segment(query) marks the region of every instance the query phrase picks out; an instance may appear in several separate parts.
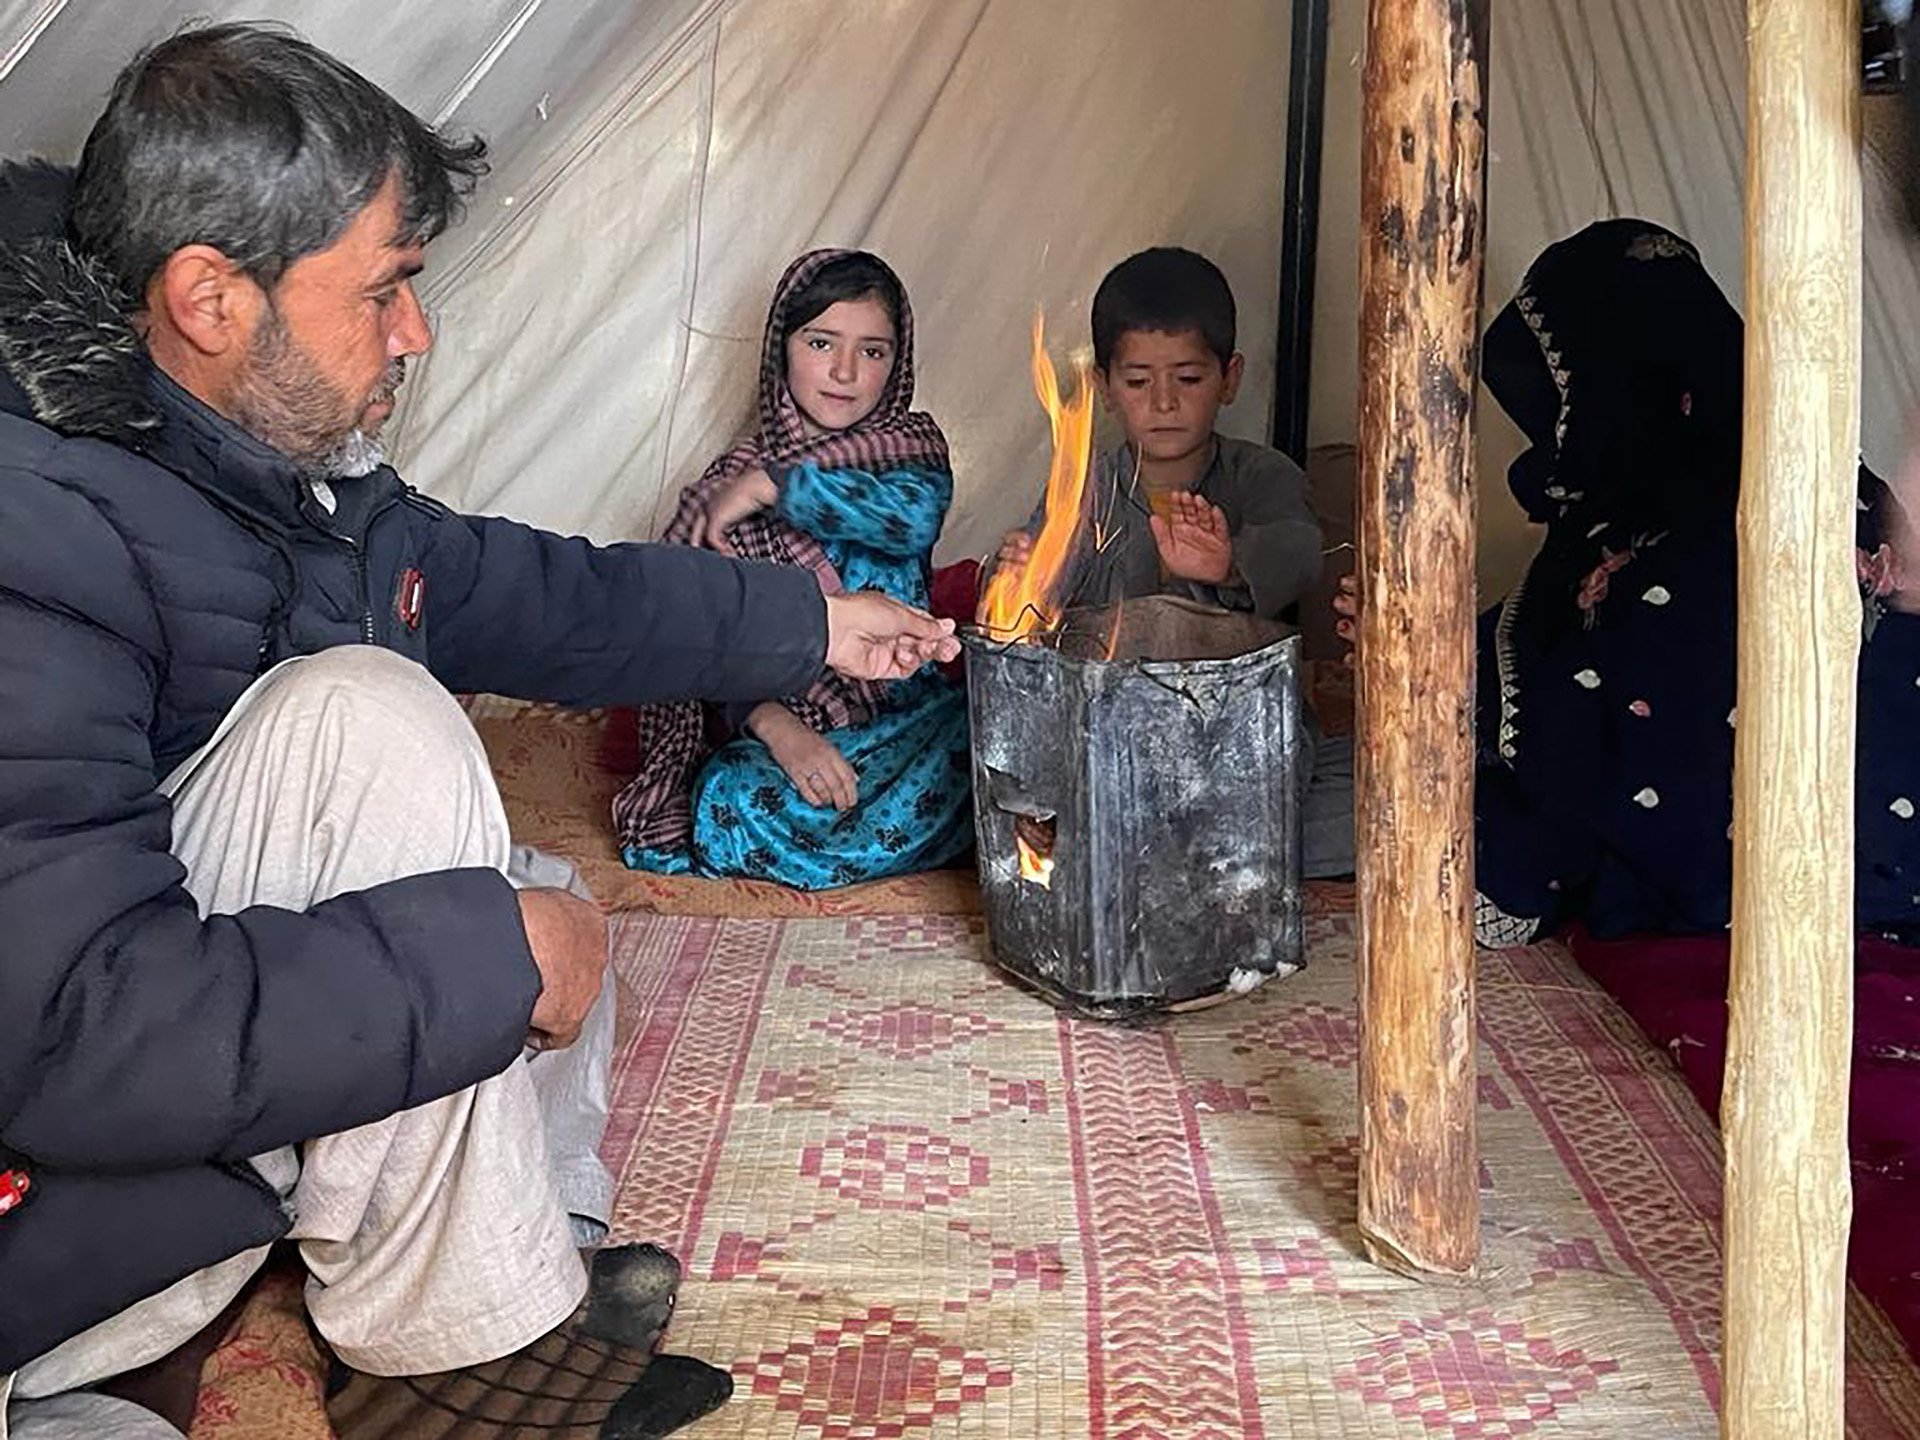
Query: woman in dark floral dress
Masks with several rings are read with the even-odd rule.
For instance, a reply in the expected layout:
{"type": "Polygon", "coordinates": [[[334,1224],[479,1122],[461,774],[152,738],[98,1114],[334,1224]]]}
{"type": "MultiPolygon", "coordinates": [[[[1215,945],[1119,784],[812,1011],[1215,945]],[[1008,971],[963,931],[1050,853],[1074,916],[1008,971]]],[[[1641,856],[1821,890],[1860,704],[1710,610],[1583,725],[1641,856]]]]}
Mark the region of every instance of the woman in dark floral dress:
{"type": "MultiPolygon", "coordinates": [[[[1511,490],[1546,535],[1521,584],[1482,619],[1479,638],[1477,817],[1478,926],[1483,944],[1515,944],[1573,918],[1597,934],[1719,932],[1730,917],[1736,630],[1736,517],[1741,451],[1742,323],[1686,241],[1648,221],[1611,219],[1546,249],[1485,336],[1484,380],[1532,444],[1509,471],[1511,490]]],[[[1920,619],[1898,611],[1897,567],[1886,541],[1898,504],[1877,477],[1862,471],[1858,538],[1865,633],[1860,665],[1856,899],[1863,928],[1900,933],[1920,918],[1920,619]]]]}

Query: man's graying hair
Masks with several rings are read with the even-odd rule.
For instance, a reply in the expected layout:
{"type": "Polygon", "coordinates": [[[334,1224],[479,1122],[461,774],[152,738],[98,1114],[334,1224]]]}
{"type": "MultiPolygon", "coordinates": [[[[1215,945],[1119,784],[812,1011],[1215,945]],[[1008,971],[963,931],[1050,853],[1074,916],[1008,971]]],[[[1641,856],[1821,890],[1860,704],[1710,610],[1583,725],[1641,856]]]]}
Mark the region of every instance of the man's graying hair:
{"type": "Polygon", "coordinates": [[[77,248],[106,267],[136,306],[170,255],[187,244],[213,245],[270,292],[293,262],[331,246],[389,178],[397,175],[401,186],[402,242],[425,243],[449,225],[485,168],[485,142],[444,140],[391,96],[343,64],[282,27],[228,24],[187,30],[142,52],[121,72],[84,148],[76,179],[71,224],[77,248]]]}

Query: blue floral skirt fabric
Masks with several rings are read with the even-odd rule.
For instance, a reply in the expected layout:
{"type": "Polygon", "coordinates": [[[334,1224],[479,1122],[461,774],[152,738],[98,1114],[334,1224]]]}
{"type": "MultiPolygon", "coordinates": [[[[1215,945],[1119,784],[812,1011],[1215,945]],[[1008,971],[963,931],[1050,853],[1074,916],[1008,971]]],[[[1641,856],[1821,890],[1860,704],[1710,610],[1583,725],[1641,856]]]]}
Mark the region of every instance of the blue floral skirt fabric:
{"type": "Polygon", "coordinates": [[[622,854],[629,867],[658,873],[762,879],[805,890],[826,889],[942,867],[964,856],[973,844],[970,744],[965,691],[934,673],[924,672],[901,683],[893,706],[866,723],[827,731],[825,737],[844,756],[859,778],[859,800],[845,813],[806,802],[763,743],[743,734],[713,754],[694,782],[694,839],[688,851],[629,846],[622,854]]]}

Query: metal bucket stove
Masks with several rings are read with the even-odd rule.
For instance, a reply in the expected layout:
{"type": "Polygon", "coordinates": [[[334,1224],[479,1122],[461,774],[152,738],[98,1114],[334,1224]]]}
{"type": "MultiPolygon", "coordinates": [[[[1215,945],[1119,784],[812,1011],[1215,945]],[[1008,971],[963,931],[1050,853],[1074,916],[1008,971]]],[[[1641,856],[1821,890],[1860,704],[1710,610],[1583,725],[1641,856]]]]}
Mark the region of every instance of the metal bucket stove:
{"type": "Polygon", "coordinates": [[[979,871],[991,948],[1000,967],[1069,1008],[1104,1018],[1136,1016],[1242,993],[1302,965],[1301,792],[1303,749],[1299,638],[1282,626],[1158,596],[1113,610],[1072,612],[1059,633],[1035,643],[1003,644],[977,633],[965,637],[972,732],[979,871]]]}

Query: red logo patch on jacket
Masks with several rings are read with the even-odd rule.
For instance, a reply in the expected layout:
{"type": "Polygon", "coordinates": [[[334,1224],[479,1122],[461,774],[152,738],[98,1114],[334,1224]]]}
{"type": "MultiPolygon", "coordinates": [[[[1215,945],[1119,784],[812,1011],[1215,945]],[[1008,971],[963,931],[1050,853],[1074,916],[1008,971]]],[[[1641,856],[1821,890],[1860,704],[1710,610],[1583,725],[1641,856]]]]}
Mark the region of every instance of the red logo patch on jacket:
{"type": "Polygon", "coordinates": [[[30,1179],[25,1171],[16,1169],[0,1170],[0,1217],[4,1215],[24,1202],[31,1185],[30,1179]]]}
{"type": "Polygon", "coordinates": [[[415,631],[419,628],[424,612],[425,578],[420,569],[409,567],[400,573],[395,592],[394,609],[396,617],[407,630],[415,631]]]}

